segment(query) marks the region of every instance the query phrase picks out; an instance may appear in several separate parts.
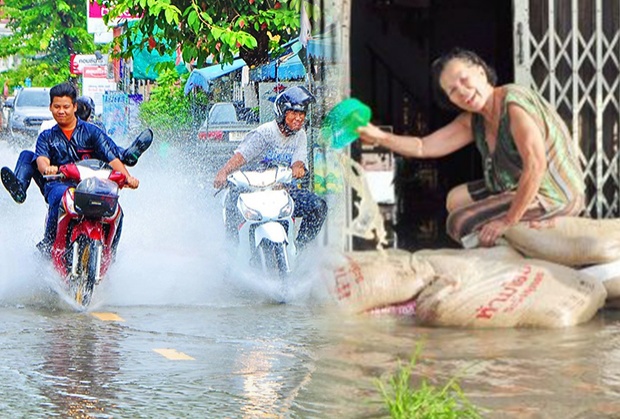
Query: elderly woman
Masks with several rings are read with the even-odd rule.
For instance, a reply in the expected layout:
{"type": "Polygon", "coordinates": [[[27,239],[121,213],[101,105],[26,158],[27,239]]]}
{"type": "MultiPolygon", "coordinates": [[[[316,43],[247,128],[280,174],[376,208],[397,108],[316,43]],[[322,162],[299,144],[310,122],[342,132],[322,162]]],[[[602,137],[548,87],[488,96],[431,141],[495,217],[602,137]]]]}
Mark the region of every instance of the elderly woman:
{"type": "Polygon", "coordinates": [[[459,242],[465,236],[475,231],[482,246],[491,246],[511,226],[521,221],[539,220],[560,215],[579,215],[584,209],[585,184],[576,146],[572,141],[567,127],[555,110],[537,92],[512,84],[496,86],[496,74],[480,57],[471,51],[456,49],[434,61],[432,66],[433,86],[438,100],[443,104],[458,108],[460,113],[451,123],[424,137],[401,136],[388,133],[371,124],[359,129],[361,141],[387,148],[406,157],[423,158],[436,158],[444,156],[474,142],[482,156],[484,178],[455,187],[448,193],[446,205],[448,212],[447,231],[452,238],[459,242]]]}

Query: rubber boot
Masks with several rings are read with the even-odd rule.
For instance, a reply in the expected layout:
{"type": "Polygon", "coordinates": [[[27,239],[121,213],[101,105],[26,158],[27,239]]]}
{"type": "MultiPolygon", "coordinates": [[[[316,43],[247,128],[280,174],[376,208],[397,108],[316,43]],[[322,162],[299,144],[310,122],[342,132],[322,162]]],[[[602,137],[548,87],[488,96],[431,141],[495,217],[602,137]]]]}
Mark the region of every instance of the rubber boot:
{"type": "Polygon", "coordinates": [[[140,134],[133,142],[123,153],[122,157],[122,161],[125,165],[130,167],[135,166],[140,156],[149,148],[152,143],[153,139],[153,135],[152,130],[148,129],[140,134]]]}

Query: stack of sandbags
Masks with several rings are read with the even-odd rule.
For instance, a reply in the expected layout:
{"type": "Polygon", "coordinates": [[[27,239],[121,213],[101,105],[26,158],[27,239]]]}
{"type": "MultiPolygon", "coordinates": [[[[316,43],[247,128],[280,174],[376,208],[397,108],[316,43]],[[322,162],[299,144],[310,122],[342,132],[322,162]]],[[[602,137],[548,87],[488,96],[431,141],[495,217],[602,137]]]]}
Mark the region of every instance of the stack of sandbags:
{"type": "Polygon", "coordinates": [[[327,275],[327,283],[331,293],[335,298],[341,308],[348,312],[361,313],[374,309],[397,314],[410,314],[413,309],[414,297],[418,295],[420,291],[432,281],[434,273],[430,263],[416,257],[412,253],[400,250],[391,249],[386,251],[369,251],[349,252],[333,264],[327,275]]]}
{"type": "Polygon", "coordinates": [[[510,245],[525,255],[533,258],[545,260],[568,266],[577,267],[612,262],[620,259],[620,219],[594,219],[566,216],[568,217],[557,217],[549,220],[525,223],[520,223],[508,229],[504,235],[505,238],[510,245]]]}
{"type": "Polygon", "coordinates": [[[436,274],[436,279],[417,296],[416,317],[424,324],[440,326],[455,326],[480,328],[499,327],[561,327],[574,325],[590,320],[605,301],[606,291],[600,282],[588,275],[568,267],[541,260],[523,258],[509,247],[499,246],[491,249],[419,251],[414,254],[419,260],[428,260],[436,274]]]}

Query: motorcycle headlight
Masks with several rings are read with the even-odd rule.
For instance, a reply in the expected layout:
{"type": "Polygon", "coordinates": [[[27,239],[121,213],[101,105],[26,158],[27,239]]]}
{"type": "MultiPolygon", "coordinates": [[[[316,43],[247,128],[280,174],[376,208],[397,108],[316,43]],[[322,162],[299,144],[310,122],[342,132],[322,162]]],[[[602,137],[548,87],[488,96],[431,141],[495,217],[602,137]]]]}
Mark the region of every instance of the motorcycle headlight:
{"type": "Polygon", "coordinates": [[[286,218],[290,217],[293,213],[294,209],[294,205],[293,201],[289,197],[289,200],[287,204],[281,209],[279,214],[279,218],[286,218]]]}
{"type": "Polygon", "coordinates": [[[249,207],[241,200],[238,201],[239,208],[244,218],[248,221],[261,221],[262,219],[262,215],[257,211],[249,207]]]}

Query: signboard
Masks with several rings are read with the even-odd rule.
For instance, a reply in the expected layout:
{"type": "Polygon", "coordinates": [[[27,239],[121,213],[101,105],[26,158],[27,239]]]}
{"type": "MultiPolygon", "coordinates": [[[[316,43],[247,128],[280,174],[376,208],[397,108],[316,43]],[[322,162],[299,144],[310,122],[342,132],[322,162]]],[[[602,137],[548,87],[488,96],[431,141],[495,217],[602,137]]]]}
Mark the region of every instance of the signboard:
{"type": "MultiPolygon", "coordinates": [[[[109,13],[109,9],[101,5],[95,0],[88,0],[88,17],[91,18],[101,19],[109,13]]],[[[140,16],[131,15],[129,11],[125,11],[114,22],[110,22],[110,24],[115,26],[121,20],[132,20],[139,19],[140,16]]]]}
{"type": "Polygon", "coordinates": [[[101,5],[95,0],[86,0],[87,4],[87,29],[89,33],[95,34],[95,41],[110,42],[105,40],[109,38],[112,40],[112,35],[111,28],[118,25],[122,21],[139,19],[141,17],[132,15],[127,11],[113,21],[110,21],[108,25],[104,23],[103,18],[109,11],[109,9],[101,5]]]}
{"type": "Polygon", "coordinates": [[[107,66],[108,60],[108,55],[106,54],[101,56],[100,60],[94,55],[72,54],[70,58],[70,70],[71,74],[82,74],[84,67],[89,66],[107,66]]]}
{"type": "Polygon", "coordinates": [[[87,67],[89,66],[83,68],[82,89],[82,94],[93,98],[95,105],[95,114],[100,115],[103,111],[103,96],[106,92],[118,90],[114,81],[107,78],[107,68],[99,66],[93,67],[87,67]]]}
{"type": "Polygon", "coordinates": [[[110,43],[113,41],[114,37],[113,32],[109,30],[108,31],[101,33],[93,33],[95,45],[96,44],[103,44],[110,43]]]}
{"type": "Polygon", "coordinates": [[[104,23],[103,18],[104,12],[103,14],[102,6],[93,0],[86,0],[87,4],[87,32],[94,34],[102,34],[110,32],[110,27],[104,23]]]}
{"type": "Polygon", "coordinates": [[[130,114],[129,105],[129,97],[126,93],[118,91],[119,92],[108,92],[103,97],[103,122],[106,128],[107,134],[116,140],[126,138],[129,130],[129,118],[130,114]]]}
{"type": "Polygon", "coordinates": [[[92,78],[107,79],[107,71],[106,67],[102,66],[87,66],[89,67],[84,67],[83,72],[83,77],[86,78],[92,78]]]}

